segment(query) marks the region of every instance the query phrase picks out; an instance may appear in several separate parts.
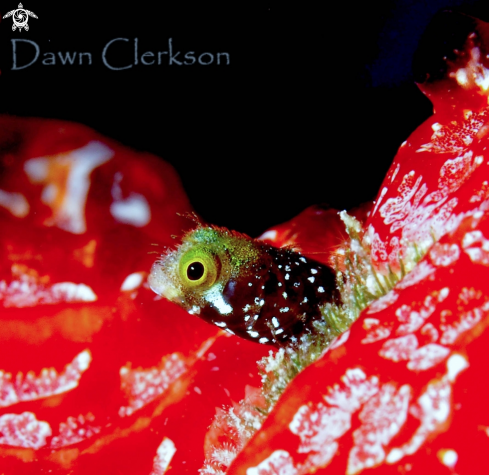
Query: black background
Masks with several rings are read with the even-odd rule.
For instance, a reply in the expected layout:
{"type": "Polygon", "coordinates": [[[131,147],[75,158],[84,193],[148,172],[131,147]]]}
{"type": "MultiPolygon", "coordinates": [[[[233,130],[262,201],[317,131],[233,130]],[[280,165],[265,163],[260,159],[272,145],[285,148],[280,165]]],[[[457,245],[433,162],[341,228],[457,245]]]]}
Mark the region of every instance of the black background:
{"type": "MultiPolygon", "coordinates": [[[[130,9],[117,2],[46,2],[23,0],[24,7],[39,16],[29,20],[30,31],[12,32],[12,18],[0,20],[0,113],[78,121],[128,146],[156,154],[174,165],[195,208],[207,221],[257,235],[270,226],[291,218],[310,204],[323,203],[346,210],[374,197],[399,145],[431,112],[431,105],[414,83],[410,65],[418,41],[433,15],[443,8],[453,8],[489,20],[487,2],[467,1],[403,1],[332,4],[321,2],[314,8],[296,2],[288,7],[279,2],[226,2],[200,3],[151,1],[133,2],[130,9]],[[131,42],[118,45],[120,65],[132,63],[134,38],[138,38],[139,53],[166,51],[171,37],[175,51],[203,53],[229,52],[230,66],[135,65],[125,71],[110,71],[101,61],[102,48],[114,38],[128,38],[131,42]],[[12,71],[12,38],[30,39],[39,45],[42,57],[29,68],[12,71]],[[92,52],[93,65],[41,65],[44,52],[92,52]]],[[[0,14],[16,8],[19,0],[1,0],[0,14]]]]}

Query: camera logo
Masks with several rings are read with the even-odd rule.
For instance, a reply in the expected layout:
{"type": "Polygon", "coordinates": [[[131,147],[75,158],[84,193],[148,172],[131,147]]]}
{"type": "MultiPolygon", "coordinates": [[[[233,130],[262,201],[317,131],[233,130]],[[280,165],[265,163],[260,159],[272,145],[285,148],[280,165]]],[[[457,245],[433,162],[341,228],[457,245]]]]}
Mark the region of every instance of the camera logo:
{"type": "Polygon", "coordinates": [[[27,31],[29,30],[28,21],[29,16],[37,19],[39,17],[32,12],[23,8],[23,4],[19,3],[18,8],[15,10],[10,11],[3,16],[3,18],[7,18],[11,16],[13,17],[13,21],[12,30],[14,31],[18,28],[20,32],[23,28],[27,31]]]}

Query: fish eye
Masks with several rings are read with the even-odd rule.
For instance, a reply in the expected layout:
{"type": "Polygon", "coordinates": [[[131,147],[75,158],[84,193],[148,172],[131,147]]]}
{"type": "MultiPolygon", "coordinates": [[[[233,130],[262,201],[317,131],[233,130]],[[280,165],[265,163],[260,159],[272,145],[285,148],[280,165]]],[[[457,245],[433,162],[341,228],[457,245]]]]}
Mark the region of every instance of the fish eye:
{"type": "Polygon", "coordinates": [[[197,261],[195,261],[188,265],[187,270],[187,276],[189,280],[194,281],[201,279],[204,274],[205,270],[204,266],[201,262],[197,261]]]}
{"type": "Polygon", "coordinates": [[[206,249],[197,248],[189,251],[181,257],[179,265],[179,273],[183,284],[190,288],[195,288],[204,289],[209,288],[215,283],[218,278],[220,270],[220,261],[218,257],[206,249]]]}

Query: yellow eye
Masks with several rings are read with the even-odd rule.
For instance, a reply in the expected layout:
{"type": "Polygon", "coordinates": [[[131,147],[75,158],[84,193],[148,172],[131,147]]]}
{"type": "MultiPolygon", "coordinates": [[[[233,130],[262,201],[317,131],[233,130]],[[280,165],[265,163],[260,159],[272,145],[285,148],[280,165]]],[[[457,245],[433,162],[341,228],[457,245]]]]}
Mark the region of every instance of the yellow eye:
{"type": "Polygon", "coordinates": [[[210,288],[215,282],[217,280],[220,267],[218,258],[205,249],[196,249],[188,252],[181,258],[179,268],[181,280],[189,287],[203,287],[210,288]]]}

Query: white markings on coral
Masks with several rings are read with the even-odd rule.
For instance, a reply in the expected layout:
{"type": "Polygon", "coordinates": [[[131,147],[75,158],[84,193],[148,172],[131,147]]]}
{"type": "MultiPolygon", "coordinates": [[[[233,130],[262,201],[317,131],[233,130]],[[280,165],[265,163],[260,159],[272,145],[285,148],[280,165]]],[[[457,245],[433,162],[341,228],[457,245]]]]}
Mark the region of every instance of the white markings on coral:
{"type": "Polygon", "coordinates": [[[332,350],[341,346],[348,341],[350,334],[350,330],[347,330],[337,337],[333,339],[327,350],[328,351],[332,350]]]}
{"type": "Polygon", "coordinates": [[[366,313],[371,314],[379,312],[387,308],[398,300],[399,294],[395,290],[391,290],[386,294],[376,300],[367,308],[366,313]]]}
{"type": "Polygon", "coordinates": [[[307,453],[317,456],[321,456],[322,466],[328,464],[335,454],[338,447],[336,440],[345,434],[351,427],[351,415],[378,391],[378,380],[375,376],[368,378],[360,368],[348,369],[341,379],[342,386],[337,384],[328,390],[328,393],[324,396],[325,404],[321,402],[313,405],[304,405],[299,408],[289,425],[291,432],[299,436],[301,440],[298,450],[299,453],[307,453]]]}
{"type": "Polygon", "coordinates": [[[436,432],[439,428],[443,426],[448,419],[452,410],[451,403],[452,386],[451,386],[459,372],[468,367],[468,362],[460,355],[452,355],[447,362],[447,373],[440,379],[432,380],[428,385],[424,393],[418,398],[417,403],[411,406],[410,413],[416,418],[420,420],[420,424],[409,441],[400,447],[394,448],[390,451],[386,459],[388,463],[396,463],[405,456],[414,454],[424,443],[432,433],[436,432]],[[465,360],[465,364],[461,360],[465,360]]]}
{"type": "Polygon", "coordinates": [[[46,422],[37,420],[36,416],[30,412],[24,412],[20,414],[5,414],[0,417],[0,444],[23,448],[38,449],[46,445],[46,438],[52,435],[51,426],[46,422]]]}
{"type": "Polygon", "coordinates": [[[454,243],[453,244],[447,243],[435,243],[432,247],[429,254],[432,261],[435,266],[441,266],[445,267],[450,265],[457,261],[460,255],[460,249],[458,245],[454,243]]]}
{"type": "Polygon", "coordinates": [[[294,466],[293,460],[289,453],[283,450],[276,450],[269,457],[264,460],[257,466],[248,468],[245,475],[269,475],[273,474],[280,475],[298,475],[298,471],[294,466]]]}
{"type": "MultiPolygon", "coordinates": [[[[376,200],[376,204],[372,213],[372,217],[375,214],[379,206],[388,190],[388,188],[384,186],[377,201],[376,200]]],[[[399,168],[399,164],[397,170],[397,172],[399,168]]],[[[392,184],[392,179],[391,182],[392,184]]]]}
{"type": "Polygon", "coordinates": [[[187,365],[182,355],[178,353],[174,353],[163,357],[158,366],[145,369],[142,368],[132,369],[130,365],[120,368],[121,389],[125,394],[128,400],[128,406],[124,406],[119,409],[119,415],[122,417],[131,415],[137,410],[143,407],[154,400],[160,395],[187,370],[187,365]]]}
{"type": "Polygon", "coordinates": [[[418,341],[415,335],[408,335],[401,337],[387,340],[383,345],[379,352],[379,355],[384,358],[397,362],[409,359],[414,350],[416,350],[418,346],[418,341]]]}
{"type": "Polygon", "coordinates": [[[0,370],[0,407],[6,407],[20,402],[36,400],[67,392],[77,387],[82,374],[88,369],[91,361],[91,355],[89,351],[85,350],[78,354],[65,368],[59,375],[54,368],[43,369],[37,377],[32,371],[25,374],[20,372],[15,375],[0,370]]]}
{"type": "Polygon", "coordinates": [[[26,199],[22,194],[14,192],[8,192],[0,189],[0,206],[6,209],[14,216],[19,218],[23,218],[29,214],[30,208],[28,203],[26,199]]]}
{"type": "Polygon", "coordinates": [[[380,320],[373,318],[365,318],[363,322],[363,328],[366,332],[366,336],[360,341],[364,344],[369,344],[389,337],[391,333],[392,329],[390,326],[384,326],[384,324],[381,324],[380,320]]]}
{"type": "Polygon", "coordinates": [[[84,284],[78,284],[71,282],[63,282],[54,284],[50,286],[46,286],[39,283],[37,278],[23,273],[19,278],[8,283],[4,280],[0,281],[0,299],[4,307],[30,307],[40,305],[47,305],[65,302],[92,302],[97,300],[97,296],[90,287],[84,284]]]}
{"type": "Polygon", "coordinates": [[[419,329],[434,312],[438,303],[443,302],[447,297],[449,293],[449,289],[446,287],[438,291],[434,291],[425,298],[418,312],[413,310],[411,306],[403,305],[396,310],[396,315],[401,323],[396,332],[399,335],[403,335],[411,333],[419,329]]]}
{"type": "Polygon", "coordinates": [[[448,356],[450,350],[443,346],[434,343],[430,343],[412,352],[410,356],[410,360],[407,365],[407,368],[413,371],[424,371],[436,365],[448,356]]]}
{"type": "Polygon", "coordinates": [[[422,176],[420,176],[415,180],[415,172],[413,170],[404,176],[402,181],[398,189],[399,195],[393,198],[389,198],[380,209],[380,213],[383,218],[386,225],[394,223],[391,229],[391,233],[402,227],[403,221],[413,210],[418,207],[421,199],[427,191],[426,185],[421,186],[422,176]]]}
{"type": "Polygon", "coordinates": [[[71,416],[67,418],[66,422],[61,422],[59,426],[59,435],[53,437],[50,444],[52,448],[60,448],[78,443],[95,435],[101,431],[101,427],[97,425],[92,425],[95,419],[92,413],[90,413],[85,416],[80,415],[76,418],[71,416]]]}
{"type": "Polygon", "coordinates": [[[477,230],[465,234],[462,241],[462,247],[466,254],[470,257],[471,261],[477,264],[481,264],[489,267],[489,241],[484,236],[481,231],[477,230]]]}
{"type": "Polygon", "coordinates": [[[49,157],[34,158],[26,161],[24,165],[24,170],[31,182],[45,185],[40,199],[52,209],[52,215],[43,223],[47,226],[55,226],[74,234],[83,234],[86,230],[85,207],[90,185],[90,175],[94,169],[111,159],[114,153],[110,148],[100,142],[92,141],[80,149],[74,150],[49,157]]]}
{"type": "Polygon", "coordinates": [[[441,463],[446,466],[450,468],[453,468],[456,464],[458,460],[458,456],[457,452],[451,449],[443,449],[439,451],[438,451],[437,455],[441,463]]]}
{"type": "Polygon", "coordinates": [[[480,306],[467,311],[458,313],[458,320],[450,323],[443,323],[439,326],[443,333],[439,341],[444,344],[453,344],[458,338],[462,334],[471,329],[479,322],[480,322],[489,309],[489,302],[486,302],[480,306]]]}
{"type": "Polygon", "coordinates": [[[447,372],[446,377],[450,382],[454,382],[459,373],[467,368],[468,368],[469,364],[466,358],[460,354],[454,353],[456,354],[451,355],[447,362],[447,372]]]}
{"type": "Polygon", "coordinates": [[[353,475],[364,470],[378,465],[384,461],[385,457],[384,448],[399,431],[406,421],[411,394],[411,386],[403,385],[398,391],[394,384],[384,384],[379,392],[371,397],[361,410],[359,417],[361,424],[359,428],[353,432],[354,445],[349,454],[347,471],[347,475],[353,475]]]}
{"type": "Polygon", "coordinates": [[[265,232],[264,233],[256,239],[261,240],[266,240],[275,241],[277,238],[277,234],[278,234],[276,230],[269,230],[265,232]]]}
{"type": "Polygon", "coordinates": [[[135,290],[141,286],[144,280],[146,273],[142,272],[136,272],[127,276],[121,286],[120,290],[123,291],[131,291],[135,290]]]}
{"type": "Polygon", "coordinates": [[[111,191],[113,200],[110,207],[110,212],[116,221],[126,224],[132,225],[136,227],[144,227],[151,221],[151,212],[149,204],[146,198],[142,195],[138,193],[132,192],[124,199],[120,185],[123,178],[122,172],[117,172],[114,176],[114,180],[111,191]]]}
{"type": "Polygon", "coordinates": [[[432,266],[432,265],[425,261],[421,261],[420,263],[415,266],[413,270],[397,283],[396,288],[399,289],[403,289],[419,283],[426,279],[436,271],[436,268],[432,266]]]}
{"type": "Polygon", "coordinates": [[[166,437],[165,437],[158,447],[156,454],[153,461],[153,467],[152,471],[149,475],[161,475],[165,474],[176,451],[176,448],[172,440],[166,437]]]}
{"type": "Polygon", "coordinates": [[[420,331],[421,334],[429,337],[431,341],[432,342],[433,342],[437,341],[439,337],[439,333],[436,327],[430,322],[429,322],[422,327],[420,331]]]}

